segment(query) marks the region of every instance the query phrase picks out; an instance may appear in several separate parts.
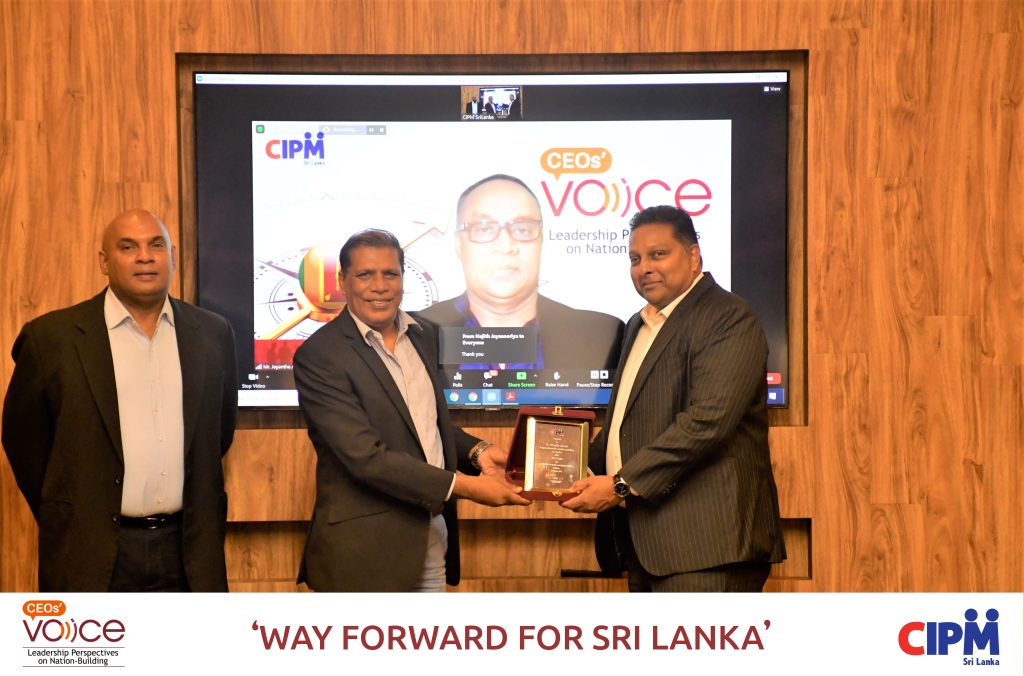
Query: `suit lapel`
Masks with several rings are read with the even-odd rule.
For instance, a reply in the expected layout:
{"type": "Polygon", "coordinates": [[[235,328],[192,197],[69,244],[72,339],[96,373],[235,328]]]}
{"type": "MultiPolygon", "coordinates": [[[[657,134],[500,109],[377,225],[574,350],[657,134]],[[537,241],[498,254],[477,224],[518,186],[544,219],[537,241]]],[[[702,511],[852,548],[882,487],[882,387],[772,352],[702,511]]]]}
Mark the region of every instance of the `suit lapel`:
{"type": "Polygon", "coordinates": [[[409,429],[414,439],[419,440],[411,414],[391,374],[374,348],[367,344],[364,337],[360,335],[358,329],[347,308],[345,308],[339,318],[342,333],[352,348],[372,372],[409,429]]]}
{"type": "Polygon", "coordinates": [[[629,321],[626,326],[612,388],[613,397],[611,397],[610,404],[606,412],[606,420],[605,427],[610,428],[613,416],[616,399],[614,395],[619,389],[623,372],[624,366],[643,322],[638,312],[629,321]]]}
{"type": "Polygon", "coordinates": [[[447,413],[447,405],[444,399],[443,389],[438,379],[438,371],[434,366],[438,362],[436,341],[431,345],[427,339],[427,335],[421,327],[411,326],[407,332],[410,341],[416,350],[426,370],[434,390],[436,412],[444,456],[445,468],[452,469],[456,467],[457,461],[454,441],[451,437],[451,426],[442,422],[447,413]]]}
{"type": "Polygon", "coordinates": [[[436,399],[440,398],[443,402],[440,385],[437,379],[437,371],[431,366],[438,361],[433,349],[428,345],[422,328],[411,326],[406,334],[418,354],[426,369],[429,378],[432,384],[436,399]]]}
{"type": "MultiPolygon", "coordinates": [[[[657,335],[639,368],[631,390],[623,415],[627,414],[637,397],[641,389],[667,346],[683,329],[686,314],[691,306],[699,300],[714,283],[710,273],[705,272],[704,277],[690,292],[673,311],[657,335]]],[[[633,337],[639,329],[638,325],[633,337]]]]}
{"type": "Polygon", "coordinates": [[[188,458],[197,425],[202,397],[198,394],[203,392],[203,380],[206,362],[206,352],[203,348],[199,323],[193,315],[184,308],[184,304],[172,298],[171,300],[182,381],[183,405],[184,456],[188,458]]]}
{"type": "Polygon", "coordinates": [[[627,414],[637,397],[641,388],[651,373],[665,347],[674,337],[679,329],[681,313],[678,313],[678,306],[658,333],[640,366],[637,372],[624,413],[627,414]]]}
{"type": "Polygon", "coordinates": [[[118,402],[111,349],[103,312],[105,291],[94,298],[79,318],[75,320],[75,325],[80,334],[76,343],[78,353],[90,390],[98,409],[114,450],[123,464],[123,450],[120,430],[118,402]]]}

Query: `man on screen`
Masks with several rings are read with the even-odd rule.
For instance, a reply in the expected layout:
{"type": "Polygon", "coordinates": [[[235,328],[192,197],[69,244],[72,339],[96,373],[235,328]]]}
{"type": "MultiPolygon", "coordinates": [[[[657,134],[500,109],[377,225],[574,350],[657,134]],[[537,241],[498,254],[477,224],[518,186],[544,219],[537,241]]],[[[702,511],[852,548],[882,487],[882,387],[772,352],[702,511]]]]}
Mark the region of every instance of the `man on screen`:
{"type": "MultiPolygon", "coordinates": [[[[423,310],[422,315],[442,326],[485,327],[538,327],[538,342],[535,362],[500,365],[504,368],[612,369],[617,362],[623,327],[622,321],[610,315],[592,311],[575,309],[538,294],[543,227],[540,203],[529,187],[519,179],[508,175],[498,174],[485,178],[466,189],[458,199],[455,247],[464,272],[466,290],[463,295],[438,303],[423,310]]],[[[586,289],[585,281],[581,280],[580,288],[586,289]]]]}
{"type": "Polygon", "coordinates": [[[628,322],[622,357],[605,424],[590,451],[590,465],[596,476],[585,478],[573,487],[582,493],[562,505],[576,512],[600,512],[597,529],[598,559],[607,571],[628,570],[630,591],[717,591],[760,592],[772,564],[785,558],[777,493],[769,454],[766,376],[767,343],[761,325],[746,303],[721,287],[702,268],[701,252],[691,218],[684,210],[660,205],[639,212],[632,218],[629,252],[633,285],[648,304],[628,322]]]}
{"type": "Polygon", "coordinates": [[[510,99],[508,119],[511,120],[522,120],[522,114],[521,101],[515,94],[511,94],[510,99]]]}
{"type": "Polygon", "coordinates": [[[109,284],[107,290],[80,304],[44,315],[25,325],[11,350],[16,364],[3,407],[3,445],[17,481],[39,526],[39,590],[58,592],[147,591],[227,591],[224,545],[227,508],[221,460],[231,443],[235,427],[237,387],[233,331],[223,318],[167,296],[174,268],[174,248],[164,224],[148,211],[131,210],[115,218],[104,230],[98,263],[109,284]]]}
{"type": "Polygon", "coordinates": [[[399,309],[403,294],[404,251],[393,234],[379,230],[367,230],[352,236],[340,250],[340,275],[347,303],[340,315],[310,337],[294,355],[294,372],[300,403],[317,456],[315,506],[298,581],[324,592],[387,591],[445,591],[445,583],[456,585],[460,578],[457,521],[454,496],[493,506],[530,504],[502,479],[506,453],[452,426],[438,380],[436,326],[399,309]]]}

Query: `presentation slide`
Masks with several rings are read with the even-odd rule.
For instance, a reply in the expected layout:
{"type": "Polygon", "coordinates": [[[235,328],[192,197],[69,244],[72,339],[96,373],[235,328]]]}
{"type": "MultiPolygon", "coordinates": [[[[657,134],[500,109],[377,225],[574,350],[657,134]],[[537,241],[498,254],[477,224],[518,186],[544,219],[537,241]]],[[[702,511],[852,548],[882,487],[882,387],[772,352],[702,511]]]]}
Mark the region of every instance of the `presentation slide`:
{"type": "Polygon", "coordinates": [[[439,325],[438,364],[445,399],[450,407],[564,406],[597,407],[609,404],[625,322],[645,304],[631,284],[628,252],[630,217],[646,207],[672,204],[693,216],[706,273],[744,299],[760,319],[768,339],[767,404],[785,407],[788,384],[787,227],[788,76],[787,72],[691,73],[348,75],[252,73],[195,73],[198,304],[225,316],[235,329],[241,407],[297,407],[291,359],[304,340],[342,312],[347,300],[339,280],[339,249],[352,234],[368,228],[387,229],[399,239],[405,255],[403,309],[439,325]]]}
{"type": "MultiPolygon", "coordinates": [[[[539,200],[543,222],[538,293],[573,308],[599,311],[626,320],[645,304],[629,284],[628,217],[646,205],[676,204],[692,213],[703,251],[704,267],[727,289],[731,282],[731,125],[730,120],[581,122],[532,122],[501,126],[499,147],[494,125],[455,122],[303,121],[252,121],[254,373],[267,377],[254,381],[251,398],[271,405],[293,402],[288,393],[291,359],[298,344],[339,313],[345,301],[336,281],[339,248],[350,235],[370,227],[394,232],[406,254],[404,310],[419,310],[464,293],[466,284],[462,265],[456,255],[457,199],[468,186],[491,174],[507,174],[523,180],[539,200]]],[[[494,362],[530,362],[525,356],[489,357],[494,362]]],[[[610,387],[612,379],[598,375],[597,382],[610,387]]]]}

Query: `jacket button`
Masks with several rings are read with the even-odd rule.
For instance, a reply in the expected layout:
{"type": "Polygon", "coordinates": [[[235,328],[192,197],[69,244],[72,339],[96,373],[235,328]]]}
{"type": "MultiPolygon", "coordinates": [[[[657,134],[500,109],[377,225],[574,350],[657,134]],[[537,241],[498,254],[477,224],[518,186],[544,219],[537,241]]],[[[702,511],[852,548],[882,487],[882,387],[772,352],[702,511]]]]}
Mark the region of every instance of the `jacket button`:
{"type": "Polygon", "coordinates": [[[119,477],[115,477],[114,479],[114,483],[117,485],[119,485],[122,483],[122,479],[119,477]]]}
{"type": "Polygon", "coordinates": [[[119,515],[114,515],[112,516],[112,520],[114,523],[118,523],[119,521],[119,515]]]}

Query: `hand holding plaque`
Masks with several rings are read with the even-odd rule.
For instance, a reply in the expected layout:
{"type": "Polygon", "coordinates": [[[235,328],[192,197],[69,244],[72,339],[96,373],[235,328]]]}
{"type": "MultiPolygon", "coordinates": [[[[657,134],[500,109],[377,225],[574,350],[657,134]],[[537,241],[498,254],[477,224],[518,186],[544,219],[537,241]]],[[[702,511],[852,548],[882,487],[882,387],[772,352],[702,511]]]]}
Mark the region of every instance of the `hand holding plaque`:
{"type": "Polygon", "coordinates": [[[506,477],[509,482],[523,487],[522,496],[530,499],[563,501],[577,494],[570,491],[571,487],[586,475],[590,435],[594,417],[593,411],[564,410],[560,407],[548,408],[520,408],[506,468],[506,477]]]}

